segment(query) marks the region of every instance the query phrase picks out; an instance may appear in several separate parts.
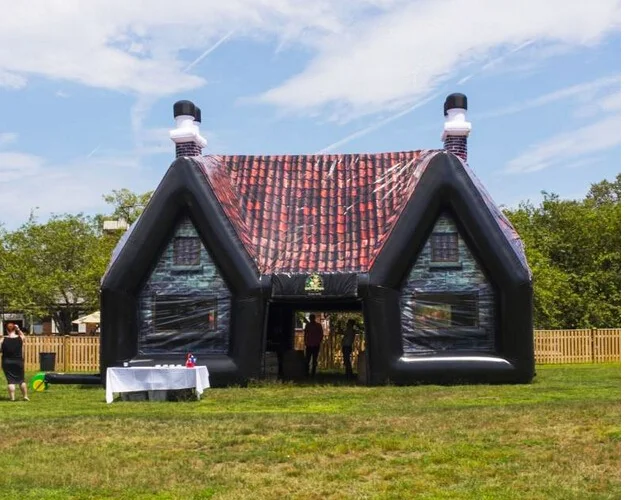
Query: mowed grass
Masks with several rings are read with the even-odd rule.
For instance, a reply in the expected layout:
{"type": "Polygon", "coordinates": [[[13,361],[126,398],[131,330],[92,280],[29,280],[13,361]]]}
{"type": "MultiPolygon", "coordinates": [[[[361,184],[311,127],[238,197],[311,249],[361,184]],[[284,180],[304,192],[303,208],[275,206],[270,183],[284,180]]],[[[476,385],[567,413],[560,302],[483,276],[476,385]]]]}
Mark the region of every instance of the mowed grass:
{"type": "Polygon", "coordinates": [[[106,406],[103,389],[53,385],[47,392],[33,394],[31,403],[0,401],[0,498],[29,499],[117,498],[316,499],[370,498],[587,499],[620,498],[620,365],[541,366],[532,385],[494,386],[487,385],[388,387],[265,385],[207,391],[201,402],[118,402],[106,406]]]}

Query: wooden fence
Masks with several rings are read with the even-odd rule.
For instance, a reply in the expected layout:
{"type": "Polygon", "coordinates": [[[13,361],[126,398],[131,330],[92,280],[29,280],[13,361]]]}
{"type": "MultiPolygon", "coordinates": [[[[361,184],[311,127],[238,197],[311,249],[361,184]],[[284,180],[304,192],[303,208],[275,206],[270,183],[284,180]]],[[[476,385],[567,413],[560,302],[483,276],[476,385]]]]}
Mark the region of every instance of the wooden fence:
{"type": "MultiPolygon", "coordinates": [[[[325,370],[342,370],[344,367],[342,353],[342,335],[329,335],[324,337],[324,340],[320,348],[319,359],[319,368],[325,370]]],[[[360,334],[356,334],[354,340],[352,355],[351,357],[352,365],[355,369],[359,353],[365,350],[365,341],[364,336],[360,334]]],[[[294,341],[294,348],[297,350],[305,350],[303,329],[296,329],[294,341]]]]}
{"type": "Polygon", "coordinates": [[[24,349],[25,370],[30,371],[38,370],[40,365],[39,354],[43,352],[51,352],[56,353],[56,370],[64,372],[77,371],[99,371],[99,352],[100,340],[99,336],[34,336],[27,336],[24,349]]]}
{"type": "Polygon", "coordinates": [[[555,330],[534,330],[535,359],[537,364],[584,363],[620,362],[620,328],[606,329],[555,330]]]}
{"type": "MultiPolygon", "coordinates": [[[[535,355],[537,364],[586,363],[620,362],[620,328],[607,329],[563,330],[534,330],[535,355]]],[[[27,371],[39,370],[39,352],[56,352],[56,370],[68,372],[73,371],[99,371],[99,336],[80,336],[28,336],[24,347],[25,367],[27,371]]],[[[343,366],[341,347],[342,336],[337,335],[327,335],[322,345],[319,358],[320,369],[341,370],[343,366]]],[[[365,338],[356,334],[352,356],[352,364],[356,367],[356,361],[360,352],[365,349],[365,338]]],[[[304,350],[303,333],[300,329],[295,332],[295,349],[304,350]]]]}

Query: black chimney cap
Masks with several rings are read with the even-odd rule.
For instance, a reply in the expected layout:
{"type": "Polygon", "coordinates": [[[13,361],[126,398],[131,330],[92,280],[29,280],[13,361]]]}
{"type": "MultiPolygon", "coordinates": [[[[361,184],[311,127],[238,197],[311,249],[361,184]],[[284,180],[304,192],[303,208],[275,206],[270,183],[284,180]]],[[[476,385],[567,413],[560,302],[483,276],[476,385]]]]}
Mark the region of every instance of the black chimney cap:
{"type": "Polygon", "coordinates": [[[201,109],[198,107],[196,107],[194,116],[195,120],[193,121],[200,123],[201,123],[201,109]]]}
{"type": "Polygon", "coordinates": [[[449,109],[457,108],[466,110],[468,109],[467,96],[461,93],[453,93],[448,96],[445,101],[444,106],[444,115],[446,116],[449,109]]]}
{"type": "Polygon", "coordinates": [[[197,107],[190,101],[186,100],[182,100],[176,102],[173,107],[174,114],[174,118],[183,115],[195,116],[197,107]]]}

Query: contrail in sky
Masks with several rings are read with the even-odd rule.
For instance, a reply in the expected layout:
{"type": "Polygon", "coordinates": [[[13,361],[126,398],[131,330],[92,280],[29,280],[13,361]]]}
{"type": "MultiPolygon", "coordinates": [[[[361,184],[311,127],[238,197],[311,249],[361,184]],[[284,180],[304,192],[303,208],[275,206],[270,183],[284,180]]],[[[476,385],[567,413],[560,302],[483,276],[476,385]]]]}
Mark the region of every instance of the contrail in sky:
{"type": "Polygon", "coordinates": [[[440,92],[439,92],[422,99],[393,115],[353,133],[342,139],[318,151],[316,154],[321,154],[329,152],[342,145],[382,127],[391,122],[394,121],[420,107],[440,95],[440,92]]]}
{"type": "Polygon", "coordinates": [[[188,71],[200,62],[227,40],[234,34],[234,29],[221,38],[187,66],[184,70],[186,72],[188,71]]]}
{"type": "MultiPolygon", "coordinates": [[[[329,152],[336,148],[357,138],[367,134],[405,115],[422,106],[442,94],[440,92],[431,95],[411,105],[407,108],[379,122],[359,130],[340,140],[318,151],[317,154],[321,154],[329,152]]],[[[459,86],[469,80],[479,73],[501,62],[511,55],[521,50],[535,42],[531,40],[521,44],[514,48],[504,55],[490,61],[485,64],[476,72],[460,79],[457,83],[459,86]]]]}
{"type": "Polygon", "coordinates": [[[100,149],[101,145],[100,143],[99,145],[94,148],[87,156],[87,158],[90,158],[100,149]]]}

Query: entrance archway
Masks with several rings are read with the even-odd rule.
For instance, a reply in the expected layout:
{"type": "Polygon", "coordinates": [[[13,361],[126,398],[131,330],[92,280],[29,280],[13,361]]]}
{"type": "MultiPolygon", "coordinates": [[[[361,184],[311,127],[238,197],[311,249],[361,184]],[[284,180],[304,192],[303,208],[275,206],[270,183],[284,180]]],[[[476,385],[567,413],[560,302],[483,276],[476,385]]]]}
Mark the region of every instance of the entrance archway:
{"type": "Polygon", "coordinates": [[[359,381],[365,384],[366,360],[367,331],[364,321],[362,301],[357,299],[347,300],[317,300],[311,301],[273,300],[268,303],[263,347],[262,376],[267,379],[300,379],[304,377],[301,371],[291,370],[293,359],[304,359],[304,337],[301,313],[313,313],[324,322],[322,316],[331,316],[335,321],[328,321],[324,326],[324,337],[319,356],[319,379],[326,381],[344,378],[344,368],[341,348],[343,331],[337,329],[336,319],[338,314],[360,316],[359,326],[353,346],[352,357],[352,367],[359,376],[359,381]],[[361,352],[365,359],[360,358],[361,352]],[[358,374],[359,368],[362,373],[358,374]]]}

